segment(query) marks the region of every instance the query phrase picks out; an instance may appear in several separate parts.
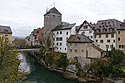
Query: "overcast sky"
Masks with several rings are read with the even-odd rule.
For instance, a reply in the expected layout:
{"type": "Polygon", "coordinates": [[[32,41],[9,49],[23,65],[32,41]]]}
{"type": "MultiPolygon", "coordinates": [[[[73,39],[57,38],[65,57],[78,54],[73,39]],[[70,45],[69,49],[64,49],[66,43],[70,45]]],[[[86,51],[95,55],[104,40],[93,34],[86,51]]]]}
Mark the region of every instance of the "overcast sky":
{"type": "Polygon", "coordinates": [[[54,6],[54,3],[52,2],[55,2],[55,7],[62,13],[63,21],[65,21],[71,23],[75,23],[78,25],[79,25],[85,20],[90,21],[95,23],[98,21],[96,20],[110,19],[114,18],[118,20],[123,21],[124,18],[125,20],[125,0],[0,0],[0,24],[3,25],[7,25],[11,26],[13,32],[13,36],[20,36],[25,37],[25,36],[30,34],[31,31],[35,28],[42,27],[43,25],[43,16],[45,13],[47,8],[49,9],[54,6]]]}

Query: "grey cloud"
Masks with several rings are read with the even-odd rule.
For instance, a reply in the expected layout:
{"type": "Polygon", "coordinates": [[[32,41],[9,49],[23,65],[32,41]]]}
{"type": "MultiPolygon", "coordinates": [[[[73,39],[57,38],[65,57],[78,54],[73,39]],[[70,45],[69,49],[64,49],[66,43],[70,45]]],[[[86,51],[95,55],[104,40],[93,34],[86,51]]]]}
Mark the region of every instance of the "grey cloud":
{"type": "Polygon", "coordinates": [[[125,10],[124,12],[125,6],[125,1],[123,0],[0,0],[0,24],[2,23],[1,20],[4,20],[9,22],[4,22],[4,24],[8,24],[13,26],[14,35],[21,35],[21,37],[23,33],[25,37],[33,28],[29,28],[23,27],[20,28],[20,26],[35,26],[39,27],[40,25],[42,28],[43,24],[43,16],[45,13],[46,12],[46,8],[50,9],[51,7],[51,3],[52,5],[54,1],[55,3],[55,7],[62,13],[63,17],[63,21],[71,22],[72,23],[76,22],[78,25],[82,23],[84,19],[90,21],[95,22],[98,20],[102,19],[115,18],[119,20],[123,20],[125,17],[125,10]]]}

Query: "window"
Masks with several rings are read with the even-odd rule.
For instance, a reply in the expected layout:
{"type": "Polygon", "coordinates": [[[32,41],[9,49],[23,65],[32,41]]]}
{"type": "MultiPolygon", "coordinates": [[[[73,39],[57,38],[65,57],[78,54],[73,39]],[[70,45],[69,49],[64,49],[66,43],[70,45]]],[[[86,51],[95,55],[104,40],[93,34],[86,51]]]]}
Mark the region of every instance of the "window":
{"type": "Polygon", "coordinates": [[[106,45],[106,48],[109,48],[109,45],[106,45]]]}
{"type": "Polygon", "coordinates": [[[72,52],[72,49],[70,49],[70,52],[72,52]]]}
{"type": "Polygon", "coordinates": [[[107,43],[110,43],[110,40],[107,40],[107,43]]]}
{"type": "Polygon", "coordinates": [[[85,27],[84,25],[84,29],[87,29],[88,28],[87,24],[85,27]]]}
{"type": "Polygon", "coordinates": [[[98,45],[96,46],[100,47],[100,45],[98,45]]]}
{"type": "Polygon", "coordinates": [[[113,45],[110,45],[110,48],[113,48],[113,45]]]}
{"type": "Polygon", "coordinates": [[[114,38],[114,34],[111,34],[111,38],[114,38]]]}
{"type": "Polygon", "coordinates": [[[57,45],[58,47],[58,42],[57,45]]]}
{"type": "Polygon", "coordinates": [[[75,52],[77,52],[77,49],[75,49],[75,52]]]}
{"type": "Polygon", "coordinates": [[[60,41],[62,41],[62,37],[60,37],[60,41]]]}
{"type": "Polygon", "coordinates": [[[101,34],[100,33],[99,38],[101,38],[101,34]]]}
{"type": "Polygon", "coordinates": [[[61,51],[61,48],[60,49],[61,51]]]}
{"type": "Polygon", "coordinates": [[[100,43],[103,43],[103,40],[100,40],[100,43]]]}
{"type": "Polygon", "coordinates": [[[118,41],[120,41],[120,38],[118,38],[118,41]]]}
{"type": "Polygon", "coordinates": [[[66,32],[66,35],[68,35],[68,32],[66,32]]]}
{"type": "Polygon", "coordinates": [[[112,41],[115,42],[115,40],[112,41]]]}
{"type": "Polygon", "coordinates": [[[108,38],[108,34],[106,34],[106,38],[108,38]]]}
{"type": "Polygon", "coordinates": [[[84,52],[84,50],[81,50],[81,52],[84,52]]]}
{"type": "Polygon", "coordinates": [[[93,38],[93,36],[90,37],[93,38]]]}
{"type": "Polygon", "coordinates": [[[60,34],[62,34],[62,31],[60,31],[60,34]]]}
{"type": "Polygon", "coordinates": [[[56,41],[62,41],[62,37],[58,37],[57,36],[56,41]]]}
{"type": "Polygon", "coordinates": [[[124,48],[124,45],[122,45],[122,48],[124,48]]]}
{"type": "Polygon", "coordinates": [[[120,34],[120,31],[118,31],[118,34],[120,34]]]}
{"type": "Polygon", "coordinates": [[[55,17],[55,15],[52,16],[55,17]]]}
{"type": "Polygon", "coordinates": [[[95,41],[98,42],[98,40],[95,41]]]}
{"type": "Polygon", "coordinates": [[[121,48],[121,45],[119,45],[119,48],[121,48]]]}
{"type": "Polygon", "coordinates": [[[62,43],[60,43],[60,46],[62,46],[62,43]]]}
{"type": "Polygon", "coordinates": [[[66,48],[65,49],[66,51],[66,48]]]}
{"type": "Polygon", "coordinates": [[[57,33],[58,35],[58,32],[57,33]]]}

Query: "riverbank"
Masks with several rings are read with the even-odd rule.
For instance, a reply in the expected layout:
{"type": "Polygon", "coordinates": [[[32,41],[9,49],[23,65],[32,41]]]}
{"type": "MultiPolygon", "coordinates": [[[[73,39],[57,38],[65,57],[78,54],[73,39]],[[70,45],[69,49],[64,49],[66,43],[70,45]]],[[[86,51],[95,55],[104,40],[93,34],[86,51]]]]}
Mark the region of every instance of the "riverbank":
{"type": "MultiPolygon", "coordinates": [[[[38,55],[38,53],[32,53],[34,54],[30,53],[30,55],[31,55],[36,59],[38,64],[39,64],[48,70],[53,72],[57,72],[62,74],[65,79],[77,81],[79,83],[87,83],[89,80],[89,82],[93,82],[96,80],[90,79],[84,79],[77,76],[76,75],[76,74],[72,72],[67,70],[64,72],[62,68],[53,67],[47,66],[44,62],[38,55]]],[[[96,82],[95,81],[95,83],[96,83],[96,82]]]]}
{"type": "MultiPolygon", "coordinates": [[[[47,66],[44,62],[37,54],[38,53],[32,53],[34,54],[29,54],[31,55],[36,59],[37,63],[41,65],[43,67],[50,71],[54,72],[58,72],[58,73],[62,74],[62,75],[65,79],[77,81],[79,83],[118,83],[116,82],[111,82],[109,79],[108,81],[106,80],[105,82],[101,82],[96,78],[92,79],[94,78],[81,78],[77,76],[75,76],[77,75],[73,73],[68,71],[63,72],[63,70],[64,69],[60,68],[55,67],[57,68],[53,67],[47,66]]],[[[124,82],[119,82],[122,83],[124,82]]]]}

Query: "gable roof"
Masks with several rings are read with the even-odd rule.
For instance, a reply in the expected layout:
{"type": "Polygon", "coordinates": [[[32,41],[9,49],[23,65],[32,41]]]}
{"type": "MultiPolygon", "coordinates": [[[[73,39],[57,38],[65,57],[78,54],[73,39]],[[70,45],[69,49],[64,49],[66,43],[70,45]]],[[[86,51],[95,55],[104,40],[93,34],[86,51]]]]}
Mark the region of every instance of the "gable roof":
{"type": "Polygon", "coordinates": [[[95,29],[96,29],[95,34],[105,34],[108,33],[106,34],[113,33],[114,33],[116,29],[120,29],[122,27],[120,26],[122,22],[115,19],[107,19],[105,20],[99,20],[97,21],[95,29]]]}
{"type": "Polygon", "coordinates": [[[93,41],[83,34],[75,34],[77,35],[72,35],[68,38],[67,42],[72,43],[92,43],[93,41]]]}
{"type": "Polygon", "coordinates": [[[75,27],[76,23],[70,24],[66,22],[62,22],[59,26],[58,24],[54,29],[51,30],[53,31],[62,30],[66,30],[71,29],[74,25],[75,27]]]}
{"type": "Polygon", "coordinates": [[[44,15],[44,16],[50,13],[55,13],[56,14],[63,15],[54,7],[52,8],[45,14],[44,15]]]}
{"type": "Polygon", "coordinates": [[[94,45],[91,46],[100,52],[104,52],[105,51],[100,48],[94,45]]]}
{"type": "Polygon", "coordinates": [[[76,29],[77,34],[81,28],[82,28],[85,23],[86,23],[94,30],[95,30],[92,24],[88,23],[86,20],[77,28],[76,29]]]}
{"type": "Polygon", "coordinates": [[[10,26],[6,26],[0,25],[0,33],[12,34],[12,32],[10,26]]]}

